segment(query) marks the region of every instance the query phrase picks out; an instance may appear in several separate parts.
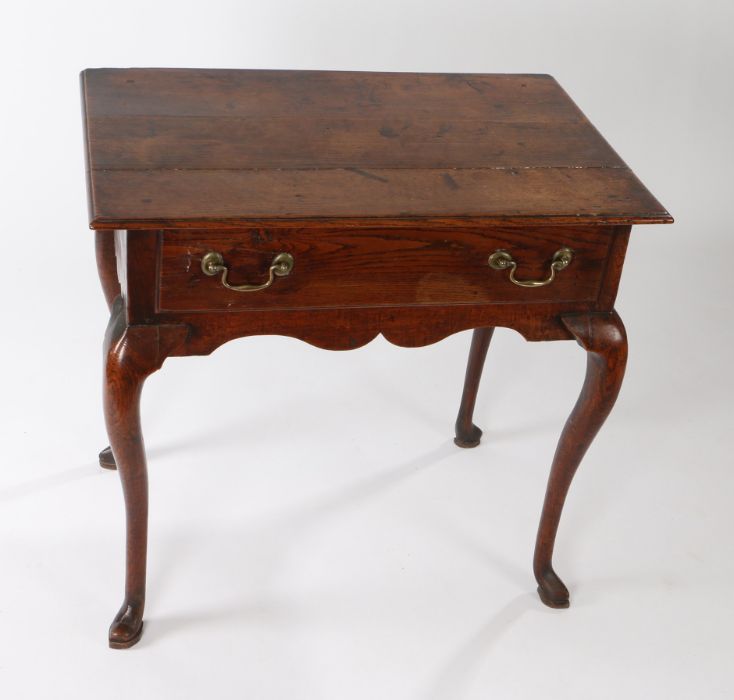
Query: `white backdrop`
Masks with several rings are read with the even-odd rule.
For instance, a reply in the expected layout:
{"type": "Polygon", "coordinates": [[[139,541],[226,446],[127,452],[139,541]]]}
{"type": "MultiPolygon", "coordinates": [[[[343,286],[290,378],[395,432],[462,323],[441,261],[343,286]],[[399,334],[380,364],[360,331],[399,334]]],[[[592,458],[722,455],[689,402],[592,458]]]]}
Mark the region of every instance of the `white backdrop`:
{"type": "Polygon", "coordinates": [[[27,1],[2,8],[1,198],[5,261],[0,275],[2,396],[0,411],[0,696],[7,698],[365,698],[728,698],[734,695],[732,449],[732,175],[734,100],[734,5],[726,0],[382,1],[36,2],[27,1]],[[617,407],[584,462],[571,491],[558,539],[556,567],[571,589],[572,608],[557,613],[536,599],[531,564],[534,535],[555,441],[580,388],[586,361],[574,343],[529,344],[508,329],[496,332],[476,410],[485,440],[475,451],[460,451],[450,443],[470,336],[466,332],[421,350],[398,349],[379,339],[356,352],[328,353],[291,339],[264,337],[231,342],[208,358],[172,359],[148,381],[142,402],[151,484],[149,592],[144,640],[129,652],[107,650],[106,630],[121,600],[123,579],[123,509],[118,477],[96,467],[96,453],[106,444],[101,409],[101,343],[106,317],[87,225],[78,79],[81,68],[106,66],[246,67],[485,72],[545,72],[553,74],[676,219],[674,225],[634,228],[617,306],[631,337],[629,371],[617,407]]]}

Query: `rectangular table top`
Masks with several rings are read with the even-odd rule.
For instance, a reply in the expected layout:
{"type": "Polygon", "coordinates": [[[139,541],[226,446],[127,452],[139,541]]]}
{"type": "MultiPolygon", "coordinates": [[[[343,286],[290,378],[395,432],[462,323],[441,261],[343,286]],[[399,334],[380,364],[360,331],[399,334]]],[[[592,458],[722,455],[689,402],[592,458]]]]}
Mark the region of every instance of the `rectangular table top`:
{"type": "Polygon", "coordinates": [[[203,227],[256,224],[376,224],[410,222],[453,223],[664,223],[673,221],[553,78],[547,75],[382,73],[314,71],[164,69],[88,69],[81,74],[84,111],[91,228],[203,227]]]}

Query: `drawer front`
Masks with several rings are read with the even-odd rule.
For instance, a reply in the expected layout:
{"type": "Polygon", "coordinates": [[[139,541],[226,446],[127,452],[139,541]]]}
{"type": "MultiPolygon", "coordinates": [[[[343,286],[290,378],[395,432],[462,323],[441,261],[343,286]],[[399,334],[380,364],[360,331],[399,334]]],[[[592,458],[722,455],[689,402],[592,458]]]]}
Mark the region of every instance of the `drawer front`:
{"type": "Polygon", "coordinates": [[[544,226],[533,228],[372,229],[333,230],[293,229],[182,230],[163,232],[160,243],[158,301],[158,311],[235,311],[239,309],[295,309],[511,303],[570,302],[593,302],[598,298],[614,231],[611,227],[544,226]],[[233,285],[261,285],[269,279],[269,269],[278,253],[289,253],[294,261],[291,272],[283,277],[274,276],[271,286],[257,291],[233,291],[222,285],[221,272],[209,277],[202,271],[202,259],[209,252],[219,253],[228,271],[227,281],[233,285]],[[515,285],[510,279],[510,270],[491,269],[488,257],[498,249],[506,250],[517,264],[514,275],[520,281],[548,279],[554,254],[564,246],[573,250],[572,263],[557,272],[552,283],[532,288],[515,285]]]}

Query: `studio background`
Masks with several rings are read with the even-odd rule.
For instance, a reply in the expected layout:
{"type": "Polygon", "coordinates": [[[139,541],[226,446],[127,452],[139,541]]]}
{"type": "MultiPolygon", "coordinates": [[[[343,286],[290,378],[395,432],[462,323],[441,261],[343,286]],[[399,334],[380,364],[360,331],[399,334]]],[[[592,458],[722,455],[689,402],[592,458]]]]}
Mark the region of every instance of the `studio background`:
{"type": "Polygon", "coordinates": [[[730,698],[734,692],[732,450],[733,343],[731,218],[734,99],[734,5],[723,1],[400,1],[130,2],[15,2],[2,9],[1,188],[4,259],[0,275],[2,396],[0,409],[0,695],[7,698],[288,698],[309,699],[640,698],[730,698]],[[398,349],[380,338],[355,352],[326,352],[289,338],[257,337],[230,342],[206,358],[173,358],[145,384],[143,422],[149,457],[151,508],[146,633],[137,648],[109,651],[105,632],[122,596],[124,553],[123,501],[118,476],[98,468],[95,455],[107,444],[101,409],[101,342],[107,320],[87,217],[78,72],[85,67],[204,67],[551,73],[676,219],[674,226],[634,226],[616,307],[629,330],[630,360],[620,399],[576,475],[559,530],[556,563],[573,596],[569,611],[551,611],[537,600],[531,566],[534,538],[554,446],[583,381],[585,353],[573,343],[528,343],[513,331],[498,329],[491,346],[475,416],[486,435],[479,449],[460,450],[451,443],[470,337],[467,331],[420,350],[398,349]]]}

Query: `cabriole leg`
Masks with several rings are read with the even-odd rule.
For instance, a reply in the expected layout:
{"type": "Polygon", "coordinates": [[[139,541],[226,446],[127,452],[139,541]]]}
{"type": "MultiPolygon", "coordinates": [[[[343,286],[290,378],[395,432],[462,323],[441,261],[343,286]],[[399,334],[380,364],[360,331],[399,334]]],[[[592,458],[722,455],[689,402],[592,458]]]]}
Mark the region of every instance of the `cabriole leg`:
{"type": "MultiPolygon", "coordinates": [[[[114,231],[99,230],[95,232],[95,246],[97,269],[105,300],[111,313],[116,298],[121,294],[117,271],[114,237],[114,231]]],[[[99,460],[100,466],[106,469],[117,469],[110,446],[99,452],[99,460]]]]}
{"type": "Polygon", "coordinates": [[[534,561],[534,571],[541,600],[550,607],[564,608],[569,606],[569,592],[553,569],[552,560],[556,535],[563,507],[571,481],[585,453],[613,407],[621,386],[627,359],[627,339],[623,324],[616,312],[564,316],[561,321],[587,352],[587,369],[582,391],[561,435],[551,469],[536,542],[534,561]]]}
{"type": "Polygon", "coordinates": [[[126,572],[124,601],[109,630],[109,643],[112,648],[125,648],[137,643],[142,632],[145,595],[148,502],[147,467],[140,421],[140,397],[145,378],[160,367],[171,348],[185,336],[185,326],[126,326],[124,305],[120,296],[115,300],[105,339],[104,411],[108,434],[123,489],[126,514],[126,572]]]}
{"type": "Polygon", "coordinates": [[[494,328],[479,328],[474,330],[468,360],[462,397],[458,414],[455,425],[455,444],[460,447],[465,448],[475,447],[479,444],[482,433],[481,429],[473,424],[473,414],[485,359],[494,330],[494,328]]]}

